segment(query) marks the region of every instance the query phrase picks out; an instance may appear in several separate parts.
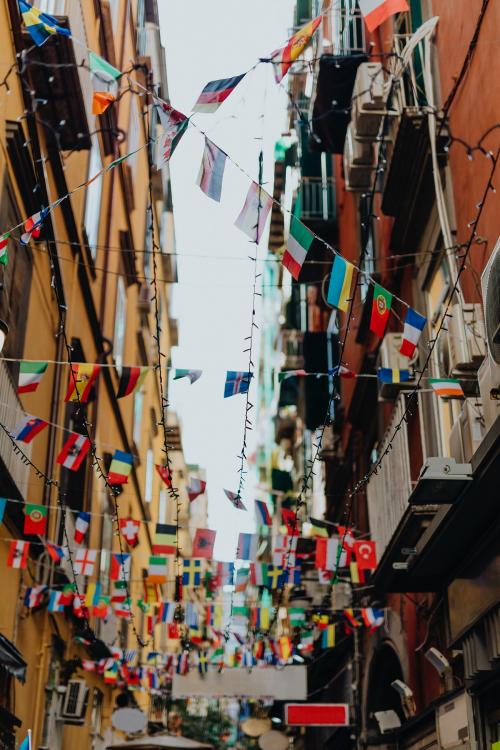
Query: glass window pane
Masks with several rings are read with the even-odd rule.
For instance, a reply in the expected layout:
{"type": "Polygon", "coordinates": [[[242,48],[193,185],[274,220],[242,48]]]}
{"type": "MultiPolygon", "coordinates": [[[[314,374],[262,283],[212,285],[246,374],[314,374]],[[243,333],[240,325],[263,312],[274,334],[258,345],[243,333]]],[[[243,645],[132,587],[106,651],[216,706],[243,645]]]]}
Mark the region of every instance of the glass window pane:
{"type": "MultiPolygon", "coordinates": [[[[90,251],[93,259],[96,257],[99,231],[99,225],[103,178],[101,174],[100,176],[91,182],[86,189],[86,195],[84,217],[84,223],[85,231],[90,251]]],[[[98,138],[94,135],[92,138],[92,144],[89,159],[88,178],[92,177],[100,171],[103,167],[98,138]]]]}

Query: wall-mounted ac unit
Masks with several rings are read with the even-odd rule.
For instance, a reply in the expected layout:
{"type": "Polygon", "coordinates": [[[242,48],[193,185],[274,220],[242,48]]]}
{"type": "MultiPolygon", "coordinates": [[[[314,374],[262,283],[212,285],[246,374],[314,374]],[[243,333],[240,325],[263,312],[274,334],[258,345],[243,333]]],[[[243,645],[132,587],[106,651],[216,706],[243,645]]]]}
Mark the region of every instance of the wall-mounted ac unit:
{"type": "Polygon", "coordinates": [[[491,426],[500,413],[500,264],[500,238],[481,276],[481,283],[484,313],[487,351],[486,356],[478,374],[481,395],[484,410],[487,430],[491,426]]]}
{"type": "Polygon", "coordinates": [[[382,120],[385,114],[388,89],[385,79],[382,63],[377,62],[362,63],[358,68],[353,93],[353,125],[356,136],[366,138],[375,138],[378,134],[382,120]]]}
{"type": "Polygon", "coordinates": [[[454,304],[451,309],[451,316],[448,320],[448,333],[450,376],[464,370],[477,370],[486,353],[484,320],[481,304],[454,304]]]}
{"type": "Polygon", "coordinates": [[[485,422],[482,405],[480,399],[474,398],[467,398],[463,405],[459,418],[455,421],[451,430],[449,441],[450,447],[450,455],[460,463],[469,463],[472,457],[481,443],[485,430],[485,422]]]}
{"type": "MultiPolygon", "coordinates": [[[[375,161],[374,156],[369,160],[365,145],[357,141],[353,133],[351,126],[348,126],[345,140],[343,161],[344,167],[344,174],[347,190],[355,192],[363,192],[370,189],[374,170],[375,161]],[[366,159],[366,163],[362,162],[366,159]]],[[[371,143],[367,143],[370,151],[373,155],[373,147],[371,143]]]]}
{"type": "MultiPolygon", "coordinates": [[[[387,333],[383,340],[378,353],[377,367],[398,370],[409,370],[418,358],[418,349],[415,350],[414,356],[410,359],[399,352],[403,338],[403,333],[387,333]]],[[[379,383],[379,394],[382,399],[391,399],[396,398],[401,388],[410,389],[414,381],[411,380],[403,383],[379,383]]]]}
{"type": "Polygon", "coordinates": [[[65,723],[76,724],[80,724],[84,723],[89,693],[89,689],[86,682],[82,680],[69,680],[62,702],[60,713],[60,717],[65,723]]]}
{"type": "Polygon", "coordinates": [[[461,693],[452,700],[444,704],[438,706],[436,713],[436,726],[440,750],[468,750],[470,747],[470,737],[467,710],[467,699],[465,693],[461,693]]]}

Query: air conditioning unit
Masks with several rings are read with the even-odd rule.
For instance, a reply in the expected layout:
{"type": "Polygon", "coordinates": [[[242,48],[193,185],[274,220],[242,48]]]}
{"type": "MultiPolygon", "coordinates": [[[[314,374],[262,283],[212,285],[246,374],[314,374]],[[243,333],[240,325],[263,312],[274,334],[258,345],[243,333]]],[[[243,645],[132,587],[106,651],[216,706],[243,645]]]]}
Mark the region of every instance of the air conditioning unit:
{"type": "Polygon", "coordinates": [[[353,120],[354,130],[357,137],[375,138],[378,134],[386,109],[386,104],[388,91],[383,68],[381,63],[368,62],[362,64],[358,67],[353,94],[354,105],[353,110],[353,120]]]}
{"type": "Polygon", "coordinates": [[[152,289],[149,283],[146,282],[141,284],[138,295],[137,302],[137,306],[139,311],[145,313],[149,313],[151,309],[151,305],[152,289]]]}
{"type": "Polygon", "coordinates": [[[465,692],[453,698],[453,700],[438,706],[436,713],[436,726],[440,750],[468,750],[470,747],[470,737],[467,710],[467,700],[465,692]]]}
{"type": "MultiPolygon", "coordinates": [[[[363,163],[363,158],[367,158],[367,154],[363,150],[365,145],[357,141],[350,125],[347,130],[345,141],[343,161],[344,165],[344,175],[346,183],[346,189],[355,192],[357,191],[362,192],[371,189],[372,177],[374,171],[375,161],[374,157],[366,163],[363,163]]],[[[373,147],[370,142],[368,145],[373,155],[373,147]]]]}
{"type": "Polygon", "coordinates": [[[454,304],[451,310],[451,316],[447,322],[448,334],[450,376],[462,370],[477,370],[483,359],[486,351],[485,342],[485,332],[482,308],[481,304],[454,304]]]}
{"type": "MultiPolygon", "coordinates": [[[[418,358],[418,348],[411,359],[400,353],[403,337],[403,333],[387,333],[383,340],[378,353],[377,367],[401,370],[408,370],[415,363],[418,358]]],[[[379,396],[381,400],[390,399],[394,399],[399,393],[402,388],[409,389],[415,381],[413,379],[402,383],[379,383],[379,396]]]]}
{"type": "Polygon", "coordinates": [[[481,283],[484,313],[486,338],[486,357],[478,375],[487,429],[493,424],[500,412],[500,345],[500,238],[481,276],[481,283]]]}
{"type": "Polygon", "coordinates": [[[454,423],[450,433],[449,443],[450,447],[450,455],[460,463],[469,463],[472,457],[478,448],[483,438],[485,430],[485,421],[481,401],[476,398],[467,398],[464,403],[459,417],[454,423]]]}
{"type": "Polygon", "coordinates": [[[65,691],[60,712],[60,717],[65,723],[74,724],[81,724],[84,722],[89,693],[89,689],[86,682],[82,680],[70,680],[65,691]]]}

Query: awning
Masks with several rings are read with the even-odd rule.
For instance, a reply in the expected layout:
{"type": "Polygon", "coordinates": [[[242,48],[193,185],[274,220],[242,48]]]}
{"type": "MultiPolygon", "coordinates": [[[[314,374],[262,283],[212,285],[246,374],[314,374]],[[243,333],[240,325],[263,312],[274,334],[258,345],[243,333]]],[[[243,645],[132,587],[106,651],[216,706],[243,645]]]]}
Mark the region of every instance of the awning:
{"type": "Polygon", "coordinates": [[[10,674],[18,679],[23,683],[25,682],[27,665],[21,654],[11,641],[1,634],[0,635],[0,667],[7,671],[10,674]]]}

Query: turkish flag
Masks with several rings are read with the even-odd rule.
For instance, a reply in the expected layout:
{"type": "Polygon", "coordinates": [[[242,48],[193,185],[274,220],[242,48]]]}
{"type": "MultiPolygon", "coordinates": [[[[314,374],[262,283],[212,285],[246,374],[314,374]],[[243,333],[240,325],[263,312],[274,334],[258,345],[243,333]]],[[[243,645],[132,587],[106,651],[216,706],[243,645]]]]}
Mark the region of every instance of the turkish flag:
{"type": "Polygon", "coordinates": [[[208,529],[197,529],[194,537],[191,556],[194,558],[202,558],[213,559],[213,552],[216,536],[216,531],[208,529]]]}
{"type": "Polygon", "coordinates": [[[359,570],[375,570],[377,566],[376,547],[375,541],[358,540],[353,542],[353,550],[359,570]]]}

